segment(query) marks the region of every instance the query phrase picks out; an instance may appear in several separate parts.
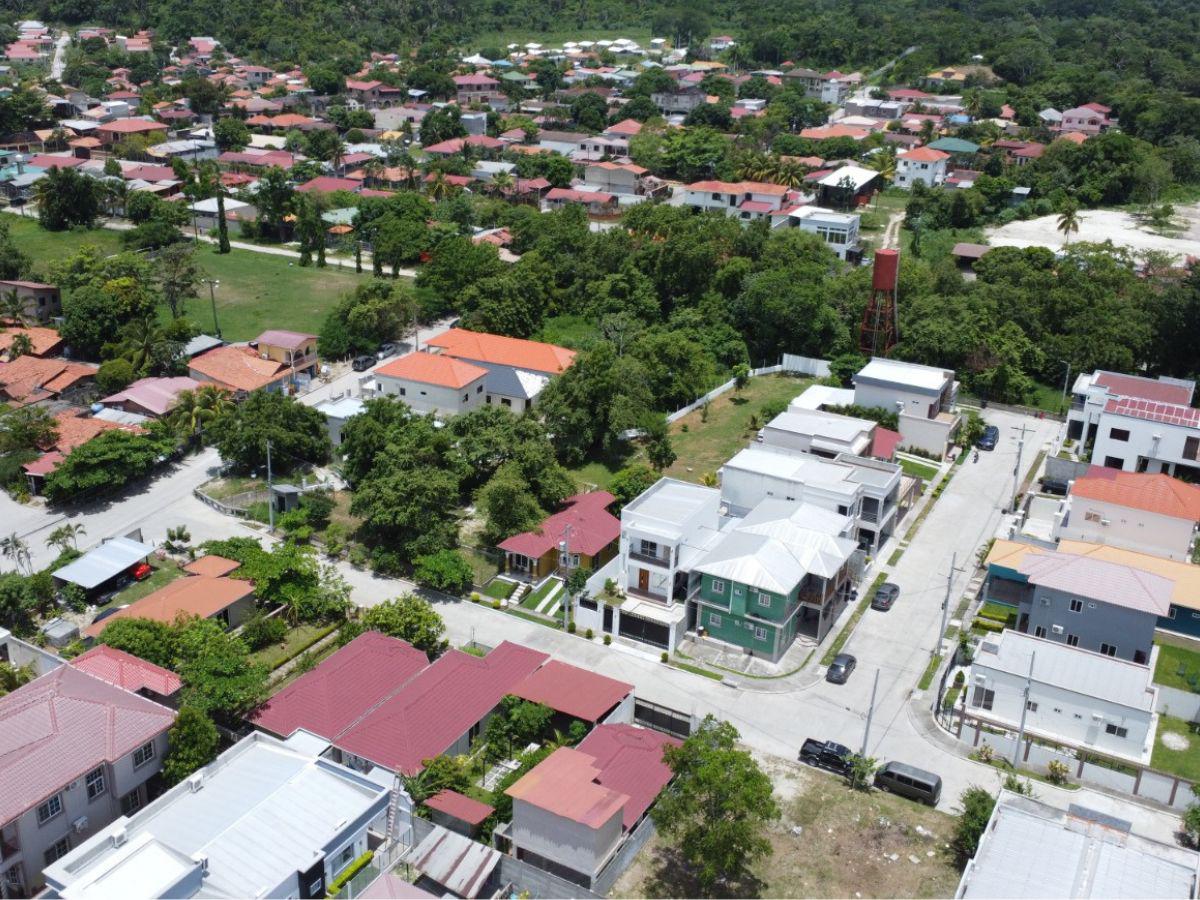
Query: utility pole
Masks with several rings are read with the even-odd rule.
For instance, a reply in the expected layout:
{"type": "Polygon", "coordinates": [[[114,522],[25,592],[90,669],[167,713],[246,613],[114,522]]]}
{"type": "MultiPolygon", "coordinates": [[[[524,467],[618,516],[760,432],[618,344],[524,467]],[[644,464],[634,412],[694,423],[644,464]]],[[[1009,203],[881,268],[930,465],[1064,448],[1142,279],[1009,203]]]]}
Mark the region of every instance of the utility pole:
{"type": "Polygon", "coordinates": [[[272,534],[274,531],[274,499],[272,487],[271,448],[271,443],[269,439],[266,442],[267,473],[269,529],[272,534]]]}
{"type": "Polygon", "coordinates": [[[952,555],[952,563],[947,576],[946,592],[942,607],[941,627],[936,637],[934,646],[931,652],[931,656],[939,655],[947,626],[948,615],[952,594],[952,585],[954,576],[961,570],[956,567],[956,550],[952,555]]]}
{"type": "Polygon", "coordinates": [[[215,336],[221,340],[221,333],[219,325],[215,303],[215,287],[221,283],[216,279],[203,279],[207,283],[210,289],[210,299],[214,325],[215,336]]]}
{"type": "Polygon", "coordinates": [[[1069,361],[1063,361],[1066,365],[1066,371],[1064,377],[1062,396],[1060,403],[1060,414],[1065,415],[1067,410],[1066,401],[1067,392],[1069,380],[1069,376],[1071,371],[1071,365],[1069,361]]]}
{"type": "Polygon", "coordinates": [[[1032,675],[1037,652],[1032,652],[1030,661],[1029,670],[1023,692],[1023,703],[1018,734],[1012,761],[1013,769],[1017,768],[1024,734],[1031,690],[1032,675]]]}
{"type": "Polygon", "coordinates": [[[1022,459],[1024,439],[1027,427],[1022,423],[1020,436],[1018,439],[1018,451],[1014,468],[1014,482],[1012,492],[1011,511],[1015,512],[1017,508],[1017,497],[1020,485],[1020,468],[1022,459]]]}
{"type": "Polygon", "coordinates": [[[880,670],[877,668],[873,684],[870,706],[868,710],[864,731],[862,746],[859,756],[866,757],[870,730],[876,699],[880,670]]]}

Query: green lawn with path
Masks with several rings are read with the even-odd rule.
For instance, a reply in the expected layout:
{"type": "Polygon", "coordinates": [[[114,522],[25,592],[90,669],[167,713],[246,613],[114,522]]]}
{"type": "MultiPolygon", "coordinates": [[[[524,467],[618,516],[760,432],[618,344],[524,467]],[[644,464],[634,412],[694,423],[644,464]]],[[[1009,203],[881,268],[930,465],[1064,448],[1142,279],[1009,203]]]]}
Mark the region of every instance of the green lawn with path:
{"type": "Polygon", "coordinates": [[[303,623],[289,629],[280,643],[270,644],[250,654],[251,661],[264,665],[268,670],[274,670],[293,658],[336,629],[338,624],[311,624],[303,623]]]}
{"type": "Polygon", "coordinates": [[[1194,691],[1188,681],[1189,677],[1200,678],[1200,653],[1195,649],[1196,644],[1185,639],[1165,636],[1160,633],[1154,640],[1158,647],[1158,655],[1154,678],[1154,683],[1188,692],[1194,691]]]}
{"type": "Polygon", "coordinates": [[[526,595],[522,601],[521,606],[531,610],[536,610],[541,604],[557,586],[561,585],[562,582],[553,578],[548,578],[540,587],[526,595]]]}
{"type": "MultiPolygon", "coordinates": [[[[269,327],[317,334],[327,313],[342,295],[369,278],[366,274],[359,276],[352,269],[299,267],[297,259],[235,248],[228,255],[217,254],[213,245],[201,244],[197,250],[197,261],[207,277],[221,281],[215,292],[218,318],[224,339],[235,341],[251,340],[269,327]]],[[[51,265],[72,255],[86,244],[92,244],[104,255],[121,252],[120,232],[105,230],[50,232],[42,230],[33,219],[10,217],[6,218],[17,246],[32,257],[36,268],[44,277],[51,265]]],[[[189,302],[189,316],[207,331],[212,329],[212,311],[207,286],[201,284],[201,298],[189,302]]]]}
{"type": "Polygon", "coordinates": [[[1155,769],[1175,774],[1193,781],[1200,781],[1200,735],[1192,732],[1186,720],[1160,713],[1151,762],[1151,766],[1155,769]],[[1173,741],[1183,745],[1184,749],[1173,749],[1164,742],[1164,735],[1174,735],[1173,741]]]}

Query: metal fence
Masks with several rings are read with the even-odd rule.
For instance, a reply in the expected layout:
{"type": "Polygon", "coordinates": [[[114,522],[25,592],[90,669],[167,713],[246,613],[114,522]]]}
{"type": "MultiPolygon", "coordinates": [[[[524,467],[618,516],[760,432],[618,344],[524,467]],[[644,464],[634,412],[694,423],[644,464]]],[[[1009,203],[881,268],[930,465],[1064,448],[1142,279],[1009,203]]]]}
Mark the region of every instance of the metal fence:
{"type": "Polygon", "coordinates": [[[658,704],[638,698],[635,702],[634,711],[634,721],[638,724],[684,740],[690,735],[694,725],[693,716],[658,704]]]}

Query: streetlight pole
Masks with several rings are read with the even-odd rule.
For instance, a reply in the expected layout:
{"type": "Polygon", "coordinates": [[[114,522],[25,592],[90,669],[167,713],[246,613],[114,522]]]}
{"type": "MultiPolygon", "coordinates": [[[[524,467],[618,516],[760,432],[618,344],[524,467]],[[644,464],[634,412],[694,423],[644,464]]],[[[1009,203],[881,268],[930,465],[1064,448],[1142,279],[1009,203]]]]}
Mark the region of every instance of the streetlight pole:
{"type": "Polygon", "coordinates": [[[1031,690],[1032,676],[1037,652],[1032,652],[1031,656],[1028,674],[1023,691],[1023,705],[1018,733],[1012,761],[1013,769],[1017,768],[1024,734],[1031,690]]]}
{"type": "Polygon", "coordinates": [[[216,279],[203,279],[207,283],[210,289],[210,299],[212,312],[214,323],[215,336],[219,339],[222,337],[217,315],[217,310],[215,304],[215,287],[219,286],[220,282],[216,279]]]}
{"type": "Polygon", "coordinates": [[[271,446],[269,438],[266,442],[267,481],[268,487],[268,505],[269,527],[270,532],[274,533],[274,499],[272,487],[271,446]]]}
{"type": "Polygon", "coordinates": [[[866,758],[871,724],[876,701],[876,696],[880,671],[877,667],[875,675],[872,691],[870,706],[868,710],[864,731],[862,746],[860,756],[866,758]]]}
{"type": "Polygon", "coordinates": [[[1023,446],[1025,437],[1026,425],[1021,425],[1021,434],[1018,440],[1018,451],[1014,468],[1014,480],[1012,492],[1011,511],[1015,512],[1017,508],[1017,497],[1020,484],[1020,469],[1023,451],[1023,446]]]}
{"type": "Polygon", "coordinates": [[[952,563],[947,576],[946,592],[942,607],[941,627],[936,637],[934,646],[931,652],[931,656],[937,656],[941,650],[942,644],[947,626],[948,615],[952,594],[952,585],[955,574],[961,570],[957,568],[956,563],[957,556],[956,551],[952,555],[952,563]]]}

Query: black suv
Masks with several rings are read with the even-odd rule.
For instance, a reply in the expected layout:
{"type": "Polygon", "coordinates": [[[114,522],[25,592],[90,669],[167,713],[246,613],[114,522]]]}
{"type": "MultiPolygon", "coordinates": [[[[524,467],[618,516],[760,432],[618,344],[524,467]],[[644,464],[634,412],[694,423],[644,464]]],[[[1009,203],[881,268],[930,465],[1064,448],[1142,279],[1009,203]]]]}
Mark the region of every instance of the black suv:
{"type": "Polygon", "coordinates": [[[900,591],[899,587],[895,583],[885,582],[877,588],[871,602],[871,608],[880,611],[888,611],[893,605],[898,598],[900,591]]]}
{"type": "Polygon", "coordinates": [[[374,365],[376,361],[375,357],[367,355],[363,355],[355,358],[352,363],[352,367],[355,372],[362,372],[368,370],[374,365]]]}
{"type": "Polygon", "coordinates": [[[991,451],[995,449],[997,445],[999,436],[999,430],[997,426],[990,425],[985,428],[983,433],[976,443],[977,447],[982,450],[991,451]]]}

